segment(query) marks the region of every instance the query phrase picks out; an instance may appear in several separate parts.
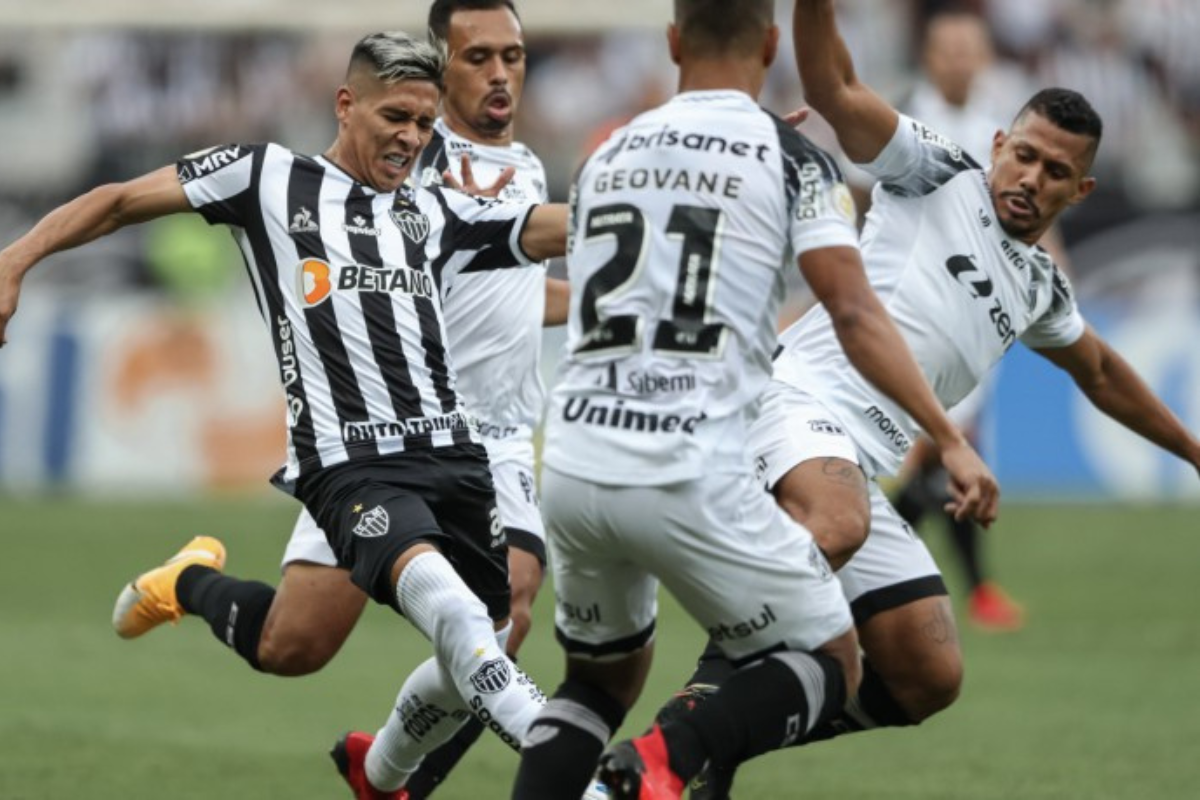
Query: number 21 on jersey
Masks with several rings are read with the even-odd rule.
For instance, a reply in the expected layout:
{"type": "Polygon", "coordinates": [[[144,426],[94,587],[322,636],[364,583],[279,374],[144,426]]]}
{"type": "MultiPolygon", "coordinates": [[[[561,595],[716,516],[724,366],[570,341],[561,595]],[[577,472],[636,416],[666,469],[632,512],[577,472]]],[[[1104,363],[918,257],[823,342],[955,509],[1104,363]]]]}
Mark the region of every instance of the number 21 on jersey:
{"type": "MultiPolygon", "coordinates": [[[[608,237],[615,237],[616,247],[612,256],[593,273],[584,286],[580,304],[582,337],[573,354],[578,357],[611,356],[635,352],[640,349],[645,320],[637,315],[605,313],[605,308],[633,289],[638,283],[646,266],[648,235],[646,217],[639,208],[626,202],[596,207],[588,212],[584,225],[584,240],[589,242],[608,237]]],[[[668,237],[681,241],[671,317],[658,321],[652,343],[654,353],[685,358],[721,358],[728,327],[710,321],[718,267],[720,238],[724,217],[721,210],[696,206],[678,205],[672,208],[667,228],[668,237]]]]}

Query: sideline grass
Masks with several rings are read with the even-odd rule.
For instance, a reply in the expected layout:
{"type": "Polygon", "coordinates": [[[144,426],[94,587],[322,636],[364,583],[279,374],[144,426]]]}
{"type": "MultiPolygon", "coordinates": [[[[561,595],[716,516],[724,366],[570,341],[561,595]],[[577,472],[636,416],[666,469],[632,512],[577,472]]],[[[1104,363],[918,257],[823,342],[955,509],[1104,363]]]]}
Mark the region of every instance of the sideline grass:
{"type": "MultiPolygon", "coordinates": [[[[0,501],[4,549],[0,573],[0,796],[6,800],[210,798],[335,798],[348,796],[324,753],[342,729],[377,727],[408,670],[430,653],[426,642],[388,611],[371,608],[340,657],[321,675],[288,681],[256,674],[214,641],[205,624],[193,619],[132,642],[120,641],[110,629],[111,604],[122,583],[199,532],[223,536],[230,550],[229,571],[273,582],[296,507],[282,500],[214,500],[192,503],[101,503],[50,497],[0,501]]],[[[918,729],[878,732],[770,756],[746,767],[737,786],[739,797],[856,800],[1101,800],[1194,798],[1200,779],[1195,743],[1200,742],[1200,627],[1195,618],[1200,541],[1193,508],[1007,506],[988,550],[1003,582],[1031,611],[1027,630],[1002,637],[963,630],[968,670],[967,688],[955,709],[918,729]]],[[[664,602],[658,658],[646,698],[631,716],[626,732],[643,727],[660,699],[687,675],[701,638],[670,601],[664,602]]],[[[507,797],[516,760],[501,744],[482,741],[439,794],[446,799],[507,797]]],[[[550,634],[550,588],[540,599],[540,622],[522,657],[523,666],[549,691],[561,675],[561,658],[550,634]]]]}

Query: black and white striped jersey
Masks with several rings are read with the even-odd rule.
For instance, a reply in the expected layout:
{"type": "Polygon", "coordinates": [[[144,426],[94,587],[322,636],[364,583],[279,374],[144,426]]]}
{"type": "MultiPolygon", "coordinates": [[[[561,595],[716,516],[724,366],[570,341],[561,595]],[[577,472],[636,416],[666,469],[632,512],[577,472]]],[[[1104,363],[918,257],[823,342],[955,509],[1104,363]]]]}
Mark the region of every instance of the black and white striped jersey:
{"type": "Polygon", "coordinates": [[[531,206],[479,200],[457,192],[406,186],[394,193],[381,194],[355,180],[327,158],[299,155],[277,144],[222,146],[181,159],[176,172],[192,205],[209,223],[229,225],[243,254],[260,309],[270,329],[286,398],[289,435],[287,461],[276,480],[285,487],[311,471],[352,460],[479,441],[475,422],[462,407],[448,353],[439,293],[441,282],[463,270],[496,269],[531,265],[518,243],[531,206]]]}

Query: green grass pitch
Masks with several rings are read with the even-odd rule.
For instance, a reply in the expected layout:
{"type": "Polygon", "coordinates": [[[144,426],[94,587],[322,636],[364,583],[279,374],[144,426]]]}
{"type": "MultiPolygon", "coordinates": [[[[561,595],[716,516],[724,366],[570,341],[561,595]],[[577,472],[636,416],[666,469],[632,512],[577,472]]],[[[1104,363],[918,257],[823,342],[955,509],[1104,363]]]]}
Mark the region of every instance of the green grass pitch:
{"type": "MultiPolygon", "coordinates": [[[[258,675],[214,641],[205,624],[192,618],[134,641],[120,641],[110,629],[111,604],[123,581],[174,552],[188,537],[201,532],[222,536],[229,547],[231,573],[272,581],[297,507],[283,500],[218,500],[190,503],[90,503],[50,495],[41,499],[0,500],[0,797],[5,800],[213,798],[348,798],[326,752],[341,730],[378,727],[407,671],[430,653],[427,642],[387,610],[371,608],[339,658],[319,676],[286,680],[258,675]]],[[[839,800],[1087,800],[1200,798],[1200,623],[1197,619],[1200,531],[1194,507],[1009,506],[989,538],[989,556],[1004,584],[1029,608],[1029,625],[1016,635],[985,635],[963,628],[968,680],[958,705],[920,728],[877,732],[772,755],[745,767],[736,789],[742,798],[829,798],[839,800]]],[[[657,661],[645,698],[631,716],[626,733],[642,728],[661,698],[687,676],[702,637],[668,599],[663,605],[657,661]]],[[[516,758],[491,738],[473,750],[439,795],[448,798],[507,798],[516,758]]],[[[551,592],[547,586],[539,604],[540,618],[521,661],[548,692],[561,676],[561,657],[551,635],[551,592]]],[[[943,540],[930,533],[936,551],[943,540]]]]}

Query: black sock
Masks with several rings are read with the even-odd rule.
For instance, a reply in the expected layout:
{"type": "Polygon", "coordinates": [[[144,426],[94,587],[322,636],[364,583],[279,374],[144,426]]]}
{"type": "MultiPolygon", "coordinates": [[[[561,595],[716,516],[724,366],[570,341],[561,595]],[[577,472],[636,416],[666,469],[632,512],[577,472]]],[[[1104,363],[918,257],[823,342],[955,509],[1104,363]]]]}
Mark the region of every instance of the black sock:
{"type": "Polygon", "coordinates": [[[858,693],[847,705],[845,709],[818,725],[797,745],[834,738],[849,733],[877,728],[913,726],[920,723],[911,719],[894,698],[881,677],[865,659],[862,664],[863,676],[858,693]]]}
{"type": "Polygon", "coordinates": [[[656,715],[655,722],[661,725],[691,711],[701,702],[713,693],[735,673],[736,669],[719,648],[711,640],[699,659],[695,670],[683,689],[671,697],[660,709],[656,715]]]}
{"type": "Polygon", "coordinates": [[[724,684],[737,670],[717,645],[710,640],[698,661],[696,669],[687,685],[704,685],[719,686],[724,684]]]}
{"type": "Polygon", "coordinates": [[[981,585],[984,580],[979,548],[980,528],[971,520],[955,521],[951,515],[947,515],[947,520],[950,527],[951,538],[967,576],[970,589],[974,589],[981,585]]]}
{"type": "Polygon", "coordinates": [[[558,689],[531,726],[524,742],[512,796],[513,800],[578,800],[587,789],[605,745],[624,720],[625,709],[617,700],[594,686],[568,679],[558,689]]]}
{"type": "Polygon", "coordinates": [[[816,708],[816,725],[838,712],[845,703],[844,675],[837,660],[820,653],[789,652],[772,656],[757,664],[738,671],[715,693],[690,713],[663,727],[671,770],[686,781],[698,774],[707,759],[720,766],[733,766],[761,754],[784,747],[803,737],[809,729],[810,709],[816,708]]]}
{"type": "Polygon", "coordinates": [[[485,729],[484,725],[476,716],[471,716],[467,721],[451,739],[424,757],[417,771],[410,776],[405,784],[410,800],[426,800],[477,740],[485,729]]]}
{"type": "Polygon", "coordinates": [[[209,623],[215,637],[232,648],[256,670],[262,671],[257,658],[257,652],[263,626],[275,594],[275,588],[260,582],[237,579],[205,566],[194,565],[183,569],[176,582],[176,594],[180,604],[187,613],[203,617],[209,623]]]}

